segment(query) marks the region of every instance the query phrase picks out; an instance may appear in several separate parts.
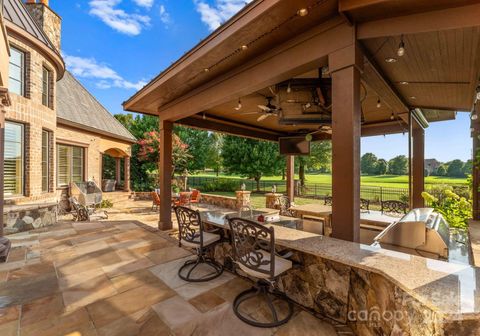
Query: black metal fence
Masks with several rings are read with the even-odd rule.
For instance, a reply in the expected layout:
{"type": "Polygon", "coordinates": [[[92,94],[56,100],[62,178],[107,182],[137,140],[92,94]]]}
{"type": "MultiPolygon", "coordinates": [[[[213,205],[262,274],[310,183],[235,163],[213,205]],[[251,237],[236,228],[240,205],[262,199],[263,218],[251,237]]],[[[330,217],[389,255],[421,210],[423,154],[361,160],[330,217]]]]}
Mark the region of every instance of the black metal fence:
{"type": "MultiPolygon", "coordinates": [[[[188,179],[188,185],[192,188],[197,188],[206,192],[232,192],[239,189],[242,183],[246,185],[246,190],[264,193],[271,192],[275,184],[277,192],[286,193],[286,181],[260,181],[258,191],[256,181],[248,179],[231,178],[190,176],[188,179]]],[[[381,201],[392,200],[402,201],[408,203],[409,197],[409,188],[385,187],[381,186],[361,185],[360,197],[368,200],[373,204],[380,204],[381,201]]],[[[332,188],[331,184],[325,183],[307,183],[302,188],[297,180],[295,191],[297,197],[319,199],[332,195],[332,188]]],[[[468,186],[464,185],[453,186],[454,191],[458,193],[463,189],[463,193],[468,199],[468,186]]],[[[437,191],[434,186],[427,185],[425,189],[429,192],[436,196],[437,191]]]]}

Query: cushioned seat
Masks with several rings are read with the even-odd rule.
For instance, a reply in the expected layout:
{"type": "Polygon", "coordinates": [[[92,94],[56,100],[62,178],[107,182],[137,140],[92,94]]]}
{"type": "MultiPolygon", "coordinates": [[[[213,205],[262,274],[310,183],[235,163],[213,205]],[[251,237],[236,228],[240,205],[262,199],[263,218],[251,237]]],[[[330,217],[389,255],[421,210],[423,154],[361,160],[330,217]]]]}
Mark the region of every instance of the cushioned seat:
{"type": "MultiPolygon", "coordinates": [[[[220,240],[220,235],[207,232],[203,232],[203,245],[206,246],[210,245],[215,242],[219,240],[220,240]]],[[[188,247],[195,248],[200,246],[200,233],[197,233],[194,238],[193,241],[189,241],[183,240],[181,242],[182,245],[188,247]]]]}
{"type": "MultiPolygon", "coordinates": [[[[268,273],[270,270],[270,261],[271,255],[269,252],[262,250],[256,250],[261,253],[263,257],[262,259],[266,262],[266,265],[260,265],[258,268],[262,270],[268,272],[264,273],[258,272],[244,265],[239,262],[239,267],[246,273],[254,277],[262,279],[267,279],[271,276],[268,273]]],[[[288,270],[292,268],[292,262],[289,260],[275,255],[274,277],[276,277],[288,270]]],[[[249,255],[255,256],[251,251],[249,255]]]]}

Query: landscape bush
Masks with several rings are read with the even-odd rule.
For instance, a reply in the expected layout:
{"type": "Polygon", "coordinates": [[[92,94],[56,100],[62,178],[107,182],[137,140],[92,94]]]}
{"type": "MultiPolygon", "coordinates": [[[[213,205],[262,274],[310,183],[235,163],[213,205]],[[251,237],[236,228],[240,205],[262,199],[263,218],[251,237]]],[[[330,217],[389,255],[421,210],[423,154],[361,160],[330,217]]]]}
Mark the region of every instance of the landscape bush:
{"type": "Polygon", "coordinates": [[[443,191],[440,199],[427,192],[421,193],[424,200],[438,212],[442,214],[451,227],[455,228],[466,229],[468,225],[468,221],[472,215],[472,204],[464,197],[459,196],[450,189],[443,189],[443,191]]]}
{"type": "Polygon", "coordinates": [[[201,191],[208,192],[222,191],[223,192],[234,192],[240,189],[240,186],[238,181],[225,179],[218,179],[220,180],[210,181],[205,183],[200,187],[201,191]]]}

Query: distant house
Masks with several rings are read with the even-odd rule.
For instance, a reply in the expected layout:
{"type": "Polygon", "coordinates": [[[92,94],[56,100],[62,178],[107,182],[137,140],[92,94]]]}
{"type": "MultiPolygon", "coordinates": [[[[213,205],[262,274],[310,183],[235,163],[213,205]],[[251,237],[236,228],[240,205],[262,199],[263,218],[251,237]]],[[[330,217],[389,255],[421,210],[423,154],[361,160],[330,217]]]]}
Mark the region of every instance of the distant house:
{"type": "Polygon", "coordinates": [[[437,170],[442,164],[442,163],[435,159],[425,159],[425,170],[430,174],[431,174],[437,171],[437,170]]]}
{"type": "Polygon", "coordinates": [[[129,190],[129,162],[131,154],[131,145],[135,142],[135,138],[67,71],[60,52],[61,32],[61,19],[49,6],[46,0],[39,2],[30,0],[25,3],[20,0],[3,0],[3,13],[10,53],[8,82],[11,104],[6,110],[5,136],[4,147],[5,151],[4,190],[5,204],[12,206],[22,204],[56,203],[68,193],[68,187],[71,182],[94,181],[101,186],[103,177],[103,156],[108,155],[116,159],[116,176],[118,184],[125,190],[129,190]]]}

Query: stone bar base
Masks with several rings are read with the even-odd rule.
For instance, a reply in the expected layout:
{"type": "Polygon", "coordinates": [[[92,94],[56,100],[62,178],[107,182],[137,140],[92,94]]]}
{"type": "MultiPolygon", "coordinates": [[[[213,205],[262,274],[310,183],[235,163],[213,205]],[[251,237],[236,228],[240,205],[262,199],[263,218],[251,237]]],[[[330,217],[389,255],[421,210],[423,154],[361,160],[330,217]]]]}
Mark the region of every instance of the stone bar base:
{"type": "Polygon", "coordinates": [[[250,191],[236,191],[236,209],[241,209],[245,207],[250,207],[251,205],[250,197],[251,193],[250,191]]]}
{"type": "Polygon", "coordinates": [[[5,206],[4,211],[4,231],[5,235],[27,231],[53,225],[57,222],[57,203],[48,203],[46,204],[38,204],[14,206],[5,206]]]}
{"type": "MultiPolygon", "coordinates": [[[[448,320],[432,309],[426,306],[381,275],[334,261],[294,250],[294,255],[291,259],[294,264],[293,268],[280,277],[275,285],[277,289],[284,293],[292,300],[300,305],[324,316],[339,322],[348,324],[356,334],[362,336],[385,335],[401,336],[406,335],[418,336],[475,335],[480,335],[480,321],[474,318],[470,320],[448,320]]],[[[234,265],[232,258],[231,247],[229,243],[223,243],[216,246],[214,253],[214,258],[228,269],[233,271],[234,265]]],[[[243,276],[249,277],[237,268],[236,272],[243,276]]]]}

